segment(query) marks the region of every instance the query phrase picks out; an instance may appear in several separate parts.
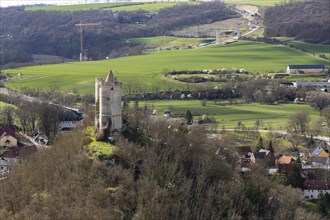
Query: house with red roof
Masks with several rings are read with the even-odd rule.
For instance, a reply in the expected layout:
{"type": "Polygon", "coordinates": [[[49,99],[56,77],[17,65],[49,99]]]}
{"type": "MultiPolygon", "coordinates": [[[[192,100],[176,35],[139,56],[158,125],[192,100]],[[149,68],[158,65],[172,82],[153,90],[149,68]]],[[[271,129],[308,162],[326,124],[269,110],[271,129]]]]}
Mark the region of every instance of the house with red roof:
{"type": "Polygon", "coordinates": [[[254,156],[252,152],[253,152],[250,146],[244,146],[240,147],[236,147],[236,150],[241,159],[241,164],[246,163],[250,163],[252,158],[252,160],[254,160],[254,156]]]}
{"type": "Polygon", "coordinates": [[[17,146],[17,139],[15,131],[11,128],[0,128],[0,147],[5,147],[3,148],[17,146]]]}
{"type": "Polygon", "coordinates": [[[277,163],[278,165],[283,164],[291,164],[289,163],[293,162],[293,158],[290,156],[289,156],[284,155],[282,156],[277,159],[277,163]]]}

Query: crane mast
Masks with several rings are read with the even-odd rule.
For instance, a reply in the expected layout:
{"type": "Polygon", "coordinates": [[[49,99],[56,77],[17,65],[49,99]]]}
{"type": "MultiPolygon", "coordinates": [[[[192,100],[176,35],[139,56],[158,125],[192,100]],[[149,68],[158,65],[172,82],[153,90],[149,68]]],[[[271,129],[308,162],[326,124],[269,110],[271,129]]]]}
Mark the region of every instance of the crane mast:
{"type": "Polygon", "coordinates": [[[80,31],[80,61],[83,61],[83,49],[84,51],[83,44],[83,31],[84,29],[92,26],[97,26],[102,24],[100,23],[83,23],[81,19],[79,24],[75,24],[75,26],[78,26],[80,31]]]}

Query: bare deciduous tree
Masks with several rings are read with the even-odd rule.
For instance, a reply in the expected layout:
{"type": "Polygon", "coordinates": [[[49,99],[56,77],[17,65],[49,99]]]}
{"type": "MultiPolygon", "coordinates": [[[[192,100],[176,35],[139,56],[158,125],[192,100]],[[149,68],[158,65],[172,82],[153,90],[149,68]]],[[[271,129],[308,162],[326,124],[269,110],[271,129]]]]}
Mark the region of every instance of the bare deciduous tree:
{"type": "Polygon", "coordinates": [[[310,120],[310,117],[308,113],[306,112],[298,112],[300,113],[296,113],[291,116],[287,123],[288,132],[300,133],[302,135],[306,135],[306,131],[307,132],[310,120]]]}
{"type": "Polygon", "coordinates": [[[323,92],[319,91],[311,91],[306,94],[306,102],[307,102],[312,106],[318,110],[321,111],[323,111],[321,110],[327,107],[330,106],[330,93],[323,92]]]}

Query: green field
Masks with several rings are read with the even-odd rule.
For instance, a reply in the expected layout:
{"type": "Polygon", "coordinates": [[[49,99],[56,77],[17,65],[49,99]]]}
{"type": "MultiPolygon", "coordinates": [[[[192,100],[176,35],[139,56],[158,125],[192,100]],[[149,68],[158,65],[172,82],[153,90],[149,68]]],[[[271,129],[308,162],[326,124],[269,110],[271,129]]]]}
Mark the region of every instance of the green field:
{"type": "Polygon", "coordinates": [[[289,46],[305,52],[318,56],[322,54],[324,54],[330,62],[330,45],[314,44],[304,42],[295,40],[291,38],[281,37],[280,37],[276,39],[278,39],[289,46]]]}
{"type": "Polygon", "coordinates": [[[135,38],[129,39],[130,42],[138,44],[142,44],[153,47],[169,47],[187,45],[198,45],[201,43],[210,41],[214,41],[216,39],[200,38],[181,38],[169,36],[157,36],[157,37],[137,38],[135,38]]]}
{"type": "MultiPolygon", "coordinates": [[[[168,7],[172,7],[179,4],[183,4],[182,2],[178,2],[175,1],[171,2],[154,2],[142,3],[144,2],[136,3],[103,3],[87,4],[65,5],[59,5],[37,6],[32,6],[26,7],[25,11],[26,10],[35,11],[39,10],[52,11],[56,10],[57,11],[68,11],[91,10],[101,10],[124,11],[133,11],[138,10],[153,11],[157,11],[164,8],[168,7]]],[[[185,2],[183,3],[192,4],[199,4],[196,2],[185,2]]]]}
{"type": "Polygon", "coordinates": [[[281,0],[224,0],[225,3],[230,4],[249,4],[253,5],[268,6],[276,6],[274,5],[282,3],[285,1],[281,0]]]}
{"type": "Polygon", "coordinates": [[[286,122],[291,115],[295,113],[305,111],[309,113],[312,121],[317,121],[320,117],[318,112],[308,105],[298,104],[286,104],[270,105],[253,103],[249,104],[233,104],[229,105],[228,101],[222,103],[222,105],[216,104],[212,101],[207,101],[206,106],[202,106],[200,100],[182,101],[170,100],[172,101],[153,101],[139,102],[139,106],[142,107],[145,105],[152,109],[156,109],[161,116],[165,109],[174,109],[174,113],[179,114],[185,114],[187,110],[190,110],[193,115],[200,115],[193,118],[198,119],[201,115],[205,115],[215,118],[219,129],[224,126],[227,129],[234,128],[240,120],[246,127],[253,127],[258,119],[261,124],[261,129],[285,129],[286,122]]]}
{"type": "Polygon", "coordinates": [[[286,68],[288,64],[327,64],[327,62],[282,46],[266,44],[257,42],[240,41],[240,42],[224,45],[210,46],[198,49],[182,50],[158,51],[143,55],[126,57],[110,60],[93,61],[85,62],[75,62],[52,65],[43,65],[4,70],[3,73],[10,73],[14,74],[7,86],[14,89],[26,86],[45,89],[55,86],[63,90],[70,91],[74,88],[83,93],[94,93],[94,87],[95,77],[105,77],[109,69],[113,69],[119,80],[125,84],[130,83],[139,83],[147,88],[151,88],[156,85],[162,89],[169,85],[173,87],[179,88],[185,85],[162,75],[163,70],[194,70],[230,68],[235,67],[239,69],[243,68],[250,72],[257,72],[261,73],[273,71],[278,72],[283,72],[286,68]],[[22,77],[17,77],[17,73],[22,73],[22,77]]]}
{"type": "MultiPolygon", "coordinates": [[[[53,10],[62,11],[67,11],[90,10],[95,10],[102,9],[100,10],[127,11],[141,10],[152,11],[157,11],[163,8],[170,7],[175,5],[184,3],[193,4],[199,4],[198,2],[186,1],[171,1],[165,2],[161,1],[145,2],[141,2],[131,3],[102,3],[86,4],[64,5],[56,5],[34,6],[26,6],[25,10],[35,11],[40,10],[44,10],[49,11],[53,10]]],[[[225,0],[225,3],[230,4],[248,4],[264,6],[273,6],[277,4],[283,3],[283,0],[225,0]]]]}

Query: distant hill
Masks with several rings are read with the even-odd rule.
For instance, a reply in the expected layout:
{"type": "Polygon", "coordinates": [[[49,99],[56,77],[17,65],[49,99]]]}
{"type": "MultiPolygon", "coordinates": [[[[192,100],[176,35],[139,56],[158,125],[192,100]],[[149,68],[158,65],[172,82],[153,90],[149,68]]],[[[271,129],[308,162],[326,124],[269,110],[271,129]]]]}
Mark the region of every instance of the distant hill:
{"type": "MultiPolygon", "coordinates": [[[[22,7],[0,8],[0,19],[2,23],[0,32],[1,52],[1,65],[12,62],[32,62],[32,54],[43,54],[60,56],[68,58],[78,58],[80,50],[80,39],[79,28],[74,25],[80,23],[81,19],[85,23],[101,23],[100,26],[84,29],[84,49],[88,49],[88,56],[94,59],[103,59],[108,56],[112,57],[112,52],[118,54],[118,50],[127,47],[133,47],[137,45],[127,45],[125,39],[131,38],[157,36],[165,35],[171,31],[184,26],[209,23],[239,16],[237,13],[226,7],[223,3],[216,2],[193,5],[184,4],[159,10],[157,14],[142,10],[114,12],[110,10],[94,10],[67,12],[59,11],[27,11],[22,7]]],[[[126,51],[121,51],[122,54],[130,54],[126,51]]],[[[138,54],[135,50],[132,54],[138,54]]],[[[142,51],[138,46],[136,49],[142,51]]]]}
{"type": "Polygon", "coordinates": [[[286,4],[282,4],[274,7],[268,8],[265,12],[264,20],[265,28],[265,35],[268,37],[283,36],[290,37],[312,43],[317,43],[330,44],[330,7],[329,0],[314,0],[310,1],[296,2],[286,4]]]}

